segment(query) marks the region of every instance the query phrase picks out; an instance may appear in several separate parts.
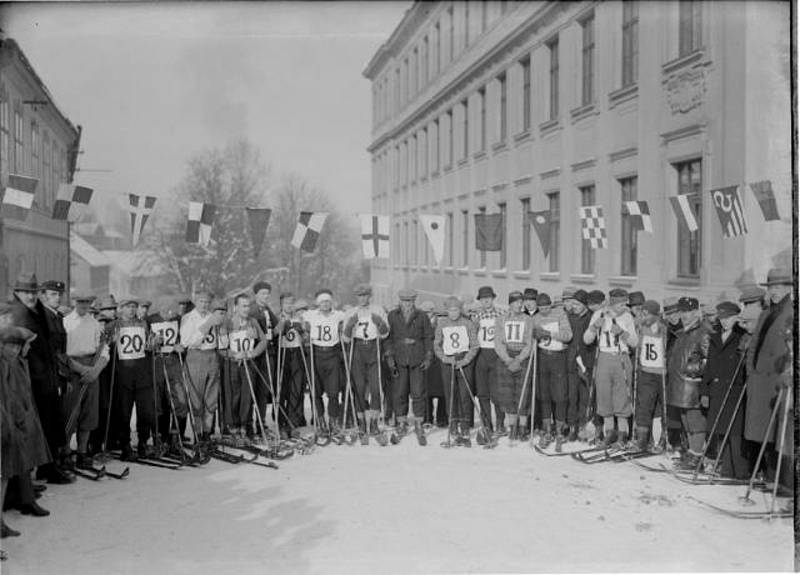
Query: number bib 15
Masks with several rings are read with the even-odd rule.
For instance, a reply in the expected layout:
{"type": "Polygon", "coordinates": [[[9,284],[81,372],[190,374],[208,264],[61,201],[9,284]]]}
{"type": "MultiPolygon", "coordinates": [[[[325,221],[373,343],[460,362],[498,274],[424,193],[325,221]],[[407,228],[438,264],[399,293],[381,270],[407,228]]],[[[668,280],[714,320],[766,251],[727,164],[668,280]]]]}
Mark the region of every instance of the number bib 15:
{"type": "Polygon", "coordinates": [[[641,345],[640,354],[639,352],[641,366],[649,368],[664,368],[665,364],[664,359],[663,346],[664,342],[663,338],[643,335],[641,345]]]}
{"type": "Polygon", "coordinates": [[[526,325],[524,321],[512,320],[504,321],[505,335],[505,339],[506,343],[520,344],[524,343],[525,329],[526,325]]]}
{"type": "Polygon", "coordinates": [[[229,346],[231,351],[235,353],[243,353],[251,351],[255,348],[255,339],[249,336],[247,330],[237,330],[229,333],[229,346]]]}
{"type": "Polygon", "coordinates": [[[494,349],[495,325],[495,318],[484,318],[479,320],[478,340],[480,348],[494,349]]]}
{"type": "Polygon", "coordinates": [[[151,324],[151,332],[160,338],[162,343],[160,349],[160,353],[169,353],[174,351],[174,347],[178,341],[179,330],[177,321],[167,321],[163,322],[158,322],[151,324]]]}
{"type": "Polygon", "coordinates": [[[469,338],[467,328],[461,324],[457,326],[448,326],[442,328],[442,343],[443,351],[446,356],[451,356],[467,352],[469,348],[469,338]]]}
{"type": "Polygon", "coordinates": [[[128,326],[119,328],[117,344],[117,349],[119,360],[131,360],[140,359],[145,357],[145,349],[146,335],[144,326],[128,326]]]}

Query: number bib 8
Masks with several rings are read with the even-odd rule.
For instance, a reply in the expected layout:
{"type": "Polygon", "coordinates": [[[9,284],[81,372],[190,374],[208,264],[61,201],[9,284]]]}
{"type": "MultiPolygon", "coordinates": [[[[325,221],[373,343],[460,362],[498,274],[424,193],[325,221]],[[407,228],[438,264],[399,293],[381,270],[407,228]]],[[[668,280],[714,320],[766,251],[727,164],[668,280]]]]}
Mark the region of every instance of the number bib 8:
{"type": "Polygon", "coordinates": [[[461,324],[457,326],[448,326],[442,328],[442,341],[443,351],[446,356],[451,356],[467,352],[469,348],[469,338],[467,328],[461,324]]]}
{"type": "Polygon", "coordinates": [[[512,320],[504,321],[505,335],[505,339],[506,343],[520,344],[524,343],[525,329],[526,326],[524,321],[512,320]]]}
{"type": "Polygon", "coordinates": [[[174,351],[174,347],[178,341],[179,330],[177,321],[167,321],[163,322],[158,322],[151,324],[151,332],[161,338],[162,343],[160,349],[160,353],[169,353],[174,351]]]}
{"type": "Polygon", "coordinates": [[[145,357],[145,347],[146,335],[144,326],[128,326],[119,328],[117,343],[116,347],[118,354],[119,360],[131,360],[140,359],[145,357]]]}
{"type": "Polygon", "coordinates": [[[480,347],[483,348],[494,349],[495,325],[495,318],[484,318],[479,320],[478,342],[480,347]]]}
{"type": "Polygon", "coordinates": [[[231,351],[235,353],[242,353],[250,351],[255,348],[255,339],[249,336],[247,330],[237,330],[229,333],[229,346],[231,351]]]}
{"type": "Polygon", "coordinates": [[[339,339],[338,326],[340,319],[336,313],[328,317],[319,316],[310,322],[311,332],[311,341],[315,346],[324,347],[333,347],[339,344],[339,339]]]}
{"type": "Polygon", "coordinates": [[[641,349],[639,354],[641,367],[649,368],[665,368],[663,348],[663,338],[644,335],[642,337],[641,349]]]}

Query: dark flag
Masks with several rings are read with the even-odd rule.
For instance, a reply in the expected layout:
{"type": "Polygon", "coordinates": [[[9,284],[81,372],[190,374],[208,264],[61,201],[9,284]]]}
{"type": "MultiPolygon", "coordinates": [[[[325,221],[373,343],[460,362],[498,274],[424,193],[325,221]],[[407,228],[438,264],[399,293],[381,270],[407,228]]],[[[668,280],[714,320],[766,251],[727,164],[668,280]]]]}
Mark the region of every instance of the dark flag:
{"type": "Polygon", "coordinates": [[[501,251],[502,247],[503,217],[501,213],[495,214],[475,214],[476,244],[476,249],[480,251],[501,251]]]}
{"type": "Polygon", "coordinates": [[[749,184],[757,200],[766,221],[778,220],[780,219],[775,198],[774,192],[772,188],[771,181],[767,180],[749,184]]]}
{"type": "Polygon", "coordinates": [[[738,192],[739,185],[735,185],[710,191],[713,203],[716,209],[722,228],[725,237],[733,237],[745,234],[748,232],[741,201],[738,192]]]}
{"type": "Polygon", "coordinates": [[[265,208],[246,208],[248,227],[253,248],[254,258],[258,258],[262,247],[266,232],[271,216],[272,210],[265,208]]]}
{"type": "Polygon", "coordinates": [[[545,258],[548,257],[550,248],[550,231],[551,215],[550,210],[542,210],[544,211],[528,212],[528,217],[536,232],[540,242],[545,258]]]}

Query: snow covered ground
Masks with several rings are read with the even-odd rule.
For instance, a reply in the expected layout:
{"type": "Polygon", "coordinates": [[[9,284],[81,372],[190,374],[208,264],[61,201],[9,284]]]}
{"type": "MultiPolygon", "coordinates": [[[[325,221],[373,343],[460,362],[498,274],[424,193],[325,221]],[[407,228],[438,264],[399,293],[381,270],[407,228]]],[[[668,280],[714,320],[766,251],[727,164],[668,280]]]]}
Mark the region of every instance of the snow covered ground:
{"type": "MultiPolygon", "coordinates": [[[[39,502],[53,513],[49,518],[31,518],[9,511],[6,522],[24,535],[1,542],[10,557],[1,567],[4,575],[42,574],[235,573],[394,573],[666,571],[784,571],[793,569],[792,521],[737,520],[699,506],[689,495],[733,509],[742,509],[737,500],[744,487],[692,486],[628,463],[584,465],[566,457],[544,457],[523,444],[510,448],[505,438],[495,450],[438,447],[445,433],[439,429],[429,436],[430,444],[422,449],[410,435],[399,446],[330,446],[281,462],[278,470],[213,461],[204,467],[171,471],[133,465],[131,478],[49,487],[39,502]]],[[[756,492],[757,509],[768,504],[766,496],[756,492]]]]}

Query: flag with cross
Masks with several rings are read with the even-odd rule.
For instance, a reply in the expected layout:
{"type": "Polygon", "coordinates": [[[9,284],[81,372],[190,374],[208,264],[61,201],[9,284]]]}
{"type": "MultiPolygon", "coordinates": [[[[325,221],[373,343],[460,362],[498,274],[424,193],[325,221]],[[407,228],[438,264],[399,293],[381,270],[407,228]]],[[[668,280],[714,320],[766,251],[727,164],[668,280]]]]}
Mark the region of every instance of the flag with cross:
{"type": "Polygon", "coordinates": [[[389,216],[373,214],[359,214],[362,232],[362,247],[365,259],[382,258],[390,258],[389,230],[390,228],[389,216]]]}
{"type": "Polygon", "coordinates": [[[128,195],[128,206],[130,214],[132,241],[134,247],[138,244],[142,231],[148,218],[152,212],[156,201],[156,197],[150,196],[140,196],[132,193],[128,195]]]}

